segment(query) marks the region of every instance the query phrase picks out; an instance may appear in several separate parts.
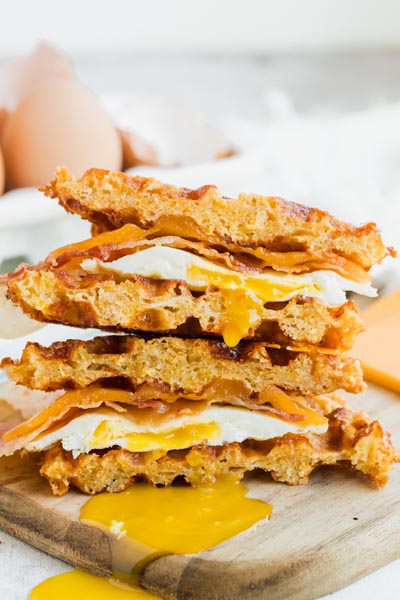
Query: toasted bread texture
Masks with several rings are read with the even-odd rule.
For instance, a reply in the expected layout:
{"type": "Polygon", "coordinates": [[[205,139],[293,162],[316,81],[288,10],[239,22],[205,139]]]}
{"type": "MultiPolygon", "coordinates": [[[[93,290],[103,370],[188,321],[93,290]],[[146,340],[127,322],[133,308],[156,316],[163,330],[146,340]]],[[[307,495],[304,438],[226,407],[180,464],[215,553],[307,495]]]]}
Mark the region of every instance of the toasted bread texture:
{"type": "MultiPolygon", "coordinates": [[[[192,292],[185,282],[174,280],[165,281],[136,277],[121,279],[110,273],[90,274],[82,270],[69,271],[61,267],[26,267],[20,271],[19,276],[10,280],[8,286],[9,297],[29,316],[38,321],[58,323],[80,327],[95,327],[112,331],[140,331],[163,332],[193,337],[209,335],[222,337],[227,330],[227,323],[231,320],[229,300],[223,290],[209,285],[204,292],[192,292]]],[[[260,316],[247,325],[243,319],[237,317],[243,330],[239,334],[245,339],[255,339],[288,346],[304,347],[310,344],[322,348],[342,351],[351,348],[358,333],[364,329],[355,302],[349,301],[340,306],[329,307],[319,299],[298,296],[286,302],[265,304],[261,311],[260,316]]]]}
{"type": "Polygon", "coordinates": [[[207,390],[214,389],[216,395],[221,382],[229,382],[232,394],[241,395],[247,402],[256,401],[259,394],[269,385],[277,386],[285,390],[306,395],[317,395],[334,391],[339,388],[356,393],[364,390],[363,376],[359,361],[344,355],[335,355],[317,352],[308,353],[269,348],[262,342],[243,342],[234,348],[229,347],[220,340],[186,339],[174,337],[165,337],[149,339],[133,336],[106,336],[87,341],[73,340],[55,343],[46,348],[34,343],[28,343],[19,362],[6,358],[0,363],[9,377],[18,383],[34,389],[51,390],[62,388],[82,388],[92,384],[122,385],[134,390],[144,385],[143,394],[153,398],[168,399],[169,394],[190,399],[204,399],[207,390]]]}
{"type": "Polygon", "coordinates": [[[223,197],[215,186],[207,185],[195,190],[174,187],[150,178],[132,177],[124,173],[95,169],[88,170],[77,182],[65,167],[58,169],[54,180],[43,189],[46,195],[57,199],[66,210],[79,215],[96,225],[96,231],[114,230],[127,223],[133,223],[145,229],[157,227],[165,235],[176,235],[216,244],[233,244],[237,252],[243,252],[248,248],[259,247],[273,253],[306,252],[315,258],[326,259],[328,254],[346,258],[366,270],[383,259],[391,250],[386,248],[374,223],[356,227],[338,220],[323,211],[273,197],[268,197],[252,194],[241,194],[234,200],[223,197]]]}
{"type": "Polygon", "coordinates": [[[41,474],[47,478],[55,495],[63,495],[71,485],[89,494],[122,491],[137,480],[145,480],[157,485],[170,485],[179,476],[194,486],[212,482],[218,477],[229,474],[239,480],[249,471],[260,469],[270,473],[275,480],[292,485],[306,483],[313,470],[322,465],[345,465],[367,476],[378,488],[385,485],[393,462],[399,462],[399,455],[391,443],[389,434],[383,431],[381,425],[363,413],[355,413],[345,408],[338,408],[329,415],[329,428],[327,434],[289,434],[263,442],[249,440],[240,444],[234,443],[219,447],[203,445],[177,451],[159,451],[135,453],[120,449],[112,449],[106,452],[83,454],[74,459],[71,454],[58,445],[46,451],[42,459],[41,474]]]}

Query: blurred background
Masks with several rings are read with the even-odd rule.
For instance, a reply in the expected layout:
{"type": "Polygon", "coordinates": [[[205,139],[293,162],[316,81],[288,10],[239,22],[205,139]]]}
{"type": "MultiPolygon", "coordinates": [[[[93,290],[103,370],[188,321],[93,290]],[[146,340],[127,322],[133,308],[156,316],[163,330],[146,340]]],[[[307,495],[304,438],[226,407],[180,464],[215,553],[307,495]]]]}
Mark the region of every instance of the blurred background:
{"type": "MultiPolygon", "coordinates": [[[[226,0],[212,1],[156,0],[70,1],[65,4],[43,0],[32,3],[15,0],[5,8],[0,22],[0,101],[10,114],[43,82],[39,73],[48,60],[37,48],[42,41],[50,44],[51,52],[61,54],[71,72],[66,76],[89,88],[116,127],[132,136],[134,160],[121,166],[136,174],[153,175],[172,183],[194,187],[210,183],[218,184],[226,195],[236,195],[240,190],[282,196],[333,211],[340,218],[358,223],[376,219],[388,244],[398,245],[400,213],[400,3],[395,0],[301,0],[226,0]],[[23,91],[5,93],[22,76],[11,72],[17,62],[25,59],[23,91]]],[[[0,266],[7,270],[16,256],[36,261],[53,247],[85,236],[88,231],[85,223],[64,214],[53,202],[42,198],[33,188],[45,182],[42,168],[35,181],[35,164],[44,149],[31,143],[29,119],[22,118],[22,130],[7,144],[1,135],[5,166],[5,194],[0,197],[0,266]]],[[[84,146],[79,137],[68,140],[65,155],[51,150],[52,160],[65,164],[78,176],[92,165],[114,168],[117,163],[102,155],[94,165],[91,152],[75,165],[69,154],[84,146]]],[[[39,125],[40,136],[58,138],[62,147],[64,135],[47,122],[39,125]]],[[[67,101],[66,111],[78,115],[78,129],[87,121],[77,107],[67,101]]],[[[45,172],[53,172],[57,164],[46,164],[45,172]]],[[[397,277],[392,260],[389,279],[397,277]]],[[[66,121],[63,111],[57,121],[66,121]]],[[[53,111],[44,105],[46,115],[53,111]]]]}

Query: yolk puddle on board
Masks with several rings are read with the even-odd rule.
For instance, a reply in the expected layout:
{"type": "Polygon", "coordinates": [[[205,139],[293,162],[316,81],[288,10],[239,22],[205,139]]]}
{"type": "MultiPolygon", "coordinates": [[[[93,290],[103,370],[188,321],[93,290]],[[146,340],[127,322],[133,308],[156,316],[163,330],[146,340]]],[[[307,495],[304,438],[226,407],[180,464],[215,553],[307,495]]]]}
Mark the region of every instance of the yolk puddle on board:
{"type": "Polygon", "coordinates": [[[138,586],[141,571],[151,560],[166,554],[190,554],[209,549],[251,527],[258,522],[271,517],[272,507],[263,501],[246,497],[247,490],[244,484],[236,482],[231,478],[222,478],[215,483],[199,487],[177,486],[158,488],[140,482],[119,493],[103,493],[90,498],[81,508],[81,520],[84,524],[98,527],[109,534],[112,550],[114,579],[108,580],[78,570],[51,578],[34,588],[28,600],[61,600],[72,597],[76,600],[91,598],[112,600],[157,598],[138,586]],[[119,582],[125,582],[121,588],[119,582]]]}
{"type": "MultiPolygon", "coordinates": [[[[245,486],[229,478],[224,478],[211,485],[198,487],[176,486],[157,488],[144,483],[137,483],[119,494],[103,493],[89,499],[81,510],[81,519],[83,523],[101,527],[115,534],[116,544],[123,542],[125,537],[158,552],[183,554],[194,553],[211,548],[221,542],[230,538],[270,515],[271,507],[262,501],[245,497],[247,490],[245,486]]],[[[114,572],[121,572],[120,565],[114,564],[114,572]]]]}
{"type": "Polygon", "coordinates": [[[160,597],[138,587],[121,586],[114,583],[111,580],[101,577],[77,569],[72,571],[55,576],[46,580],[34,588],[31,593],[28,600],[72,600],[114,600],[158,600],[160,597]]]}

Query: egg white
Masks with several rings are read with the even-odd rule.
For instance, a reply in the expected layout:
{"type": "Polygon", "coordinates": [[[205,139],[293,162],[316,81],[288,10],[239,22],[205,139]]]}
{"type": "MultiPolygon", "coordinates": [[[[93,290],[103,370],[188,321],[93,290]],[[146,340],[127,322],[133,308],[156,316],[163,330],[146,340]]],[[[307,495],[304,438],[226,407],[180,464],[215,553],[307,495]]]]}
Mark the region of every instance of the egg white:
{"type": "MultiPolygon", "coordinates": [[[[264,413],[254,411],[244,408],[221,405],[211,405],[199,413],[189,412],[167,419],[149,428],[148,424],[138,423],[129,413],[129,409],[124,413],[118,413],[114,410],[107,408],[100,408],[92,411],[88,411],[72,420],[61,428],[44,435],[26,445],[28,451],[43,451],[59,441],[65,450],[72,451],[74,457],[92,450],[108,448],[114,446],[129,449],[129,442],[127,436],[137,433],[144,433],[167,434],[170,430],[198,424],[207,424],[211,423],[217,425],[220,433],[209,439],[198,439],[192,445],[203,443],[214,445],[236,442],[240,443],[247,439],[266,440],[290,433],[323,433],[327,430],[328,424],[302,426],[294,422],[286,421],[264,413]],[[91,443],[98,426],[104,422],[111,424],[114,435],[96,445],[91,443]]],[[[157,450],[157,444],[153,442],[144,447],[141,451],[157,450]]]]}
{"type": "MultiPolygon", "coordinates": [[[[204,280],[191,278],[187,270],[194,266],[226,276],[240,275],[240,289],[246,289],[246,279],[247,275],[218,265],[184,250],[157,245],[109,262],[103,262],[96,259],[87,259],[82,261],[81,266],[84,270],[93,273],[106,270],[122,275],[137,275],[153,279],[168,280],[180,280],[186,282],[192,290],[204,290],[209,283],[205,274],[204,280]]],[[[282,284],[293,285],[293,290],[284,294],[277,288],[272,290],[271,301],[277,300],[286,301],[300,294],[305,296],[319,298],[330,306],[343,304],[346,300],[346,290],[370,297],[375,297],[378,291],[369,284],[361,284],[343,277],[332,271],[326,270],[321,270],[303,274],[290,274],[277,272],[272,269],[266,269],[261,273],[250,274],[251,278],[270,284],[282,284]]],[[[232,289],[239,287],[236,282],[225,285],[232,289]]]]}

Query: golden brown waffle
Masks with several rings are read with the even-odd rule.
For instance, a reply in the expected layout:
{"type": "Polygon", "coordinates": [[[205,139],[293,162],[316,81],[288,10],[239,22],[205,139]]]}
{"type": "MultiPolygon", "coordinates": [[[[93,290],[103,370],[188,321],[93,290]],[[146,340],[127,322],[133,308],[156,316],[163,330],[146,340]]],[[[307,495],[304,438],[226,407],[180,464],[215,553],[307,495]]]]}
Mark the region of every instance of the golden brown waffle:
{"type": "Polygon", "coordinates": [[[164,184],[154,179],[130,176],[124,173],[95,169],[88,170],[77,182],[65,167],[57,169],[55,179],[43,189],[46,195],[57,199],[68,212],[75,213],[97,225],[97,231],[116,229],[127,223],[133,223],[145,229],[157,227],[166,235],[179,235],[213,244],[232,245],[237,253],[256,248],[275,253],[302,252],[322,260],[343,257],[366,270],[382,260],[391,250],[384,246],[375,224],[371,223],[358,227],[339,221],[325,212],[274,197],[267,197],[251,194],[240,194],[236,201],[223,197],[215,186],[203,186],[195,191],[164,184]]]}
{"type": "Polygon", "coordinates": [[[270,348],[259,342],[243,342],[234,348],[229,348],[222,341],[168,337],[145,339],[134,336],[107,336],[88,341],[73,340],[55,343],[48,348],[32,343],[27,344],[19,362],[6,358],[0,363],[10,378],[27,387],[49,391],[61,388],[81,388],[96,383],[112,385],[116,383],[137,390],[141,385],[148,398],[168,398],[168,394],[200,400],[205,399],[212,389],[224,382],[232,388],[232,395],[241,393],[247,402],[254,402],[267,385],[274,385],[293,392],[308,395],[316,395],[334,391],[339,388],[356,393],[365,389],[359,361],[343,355],[334,355],[317,352],[308,353],[270,348]]]}
{"type": "MultiPolygon", "coordinates": [[[[27,315],[39,321],[60,323],[81,327],[95,327],[115,331],[138,331],[163,332],[193,337],[207,335],[222,336],[229,309],[226,296],[220,289],[210,286],[203,292],[192,292],[186,283],[179,281],[164,281],[133,277],[121,280],[111,274],[90,274],[78,269],[71,272],[62,267],[40,266],[35,268],[25,267],[16,278],[9,280],[9,297],[22,308],[27,315]]],[[[355,304],[351,300],[338,307],[329,307],[319,299],[298,296],[287,302],[265,304],[260,318],[252,323],[245,337],[285,345],[303,347],[309,344],[330,350],[345,350],[351,348],[358,333],[364,329],[355,304]]]]}
{"type": "Polygon", "coordinates": [[[309,476],[314,469],[322,465],[345,465],[368,476],[376,486],[381,487],[386,483],[392,463],[399,461],[399,455],[392,445],[389,434],[383,431],[381,425],[363,413],[355,413],[345,408],[338,408],[329,415],[329,428],[327,434],[290,434],[263,442],[251,440],[239,444],[235,443],[222,446],[197,446],[184,450],[135,453],[119,449],[80,455],[75,459],[58,445],[46,451],[42,459],[41,474],[48,479],[54,494],[61,495],[72,485],[91,495],[103,491],[120,492],[136,480],[145,480],[155,484],[169,485],[179,476],[194,486],[214,481],[216,477],[229,474],[239,480],[249,471],[261,469],[270,473],[275,480],[293,485],[307,483],[309,476]]]}

